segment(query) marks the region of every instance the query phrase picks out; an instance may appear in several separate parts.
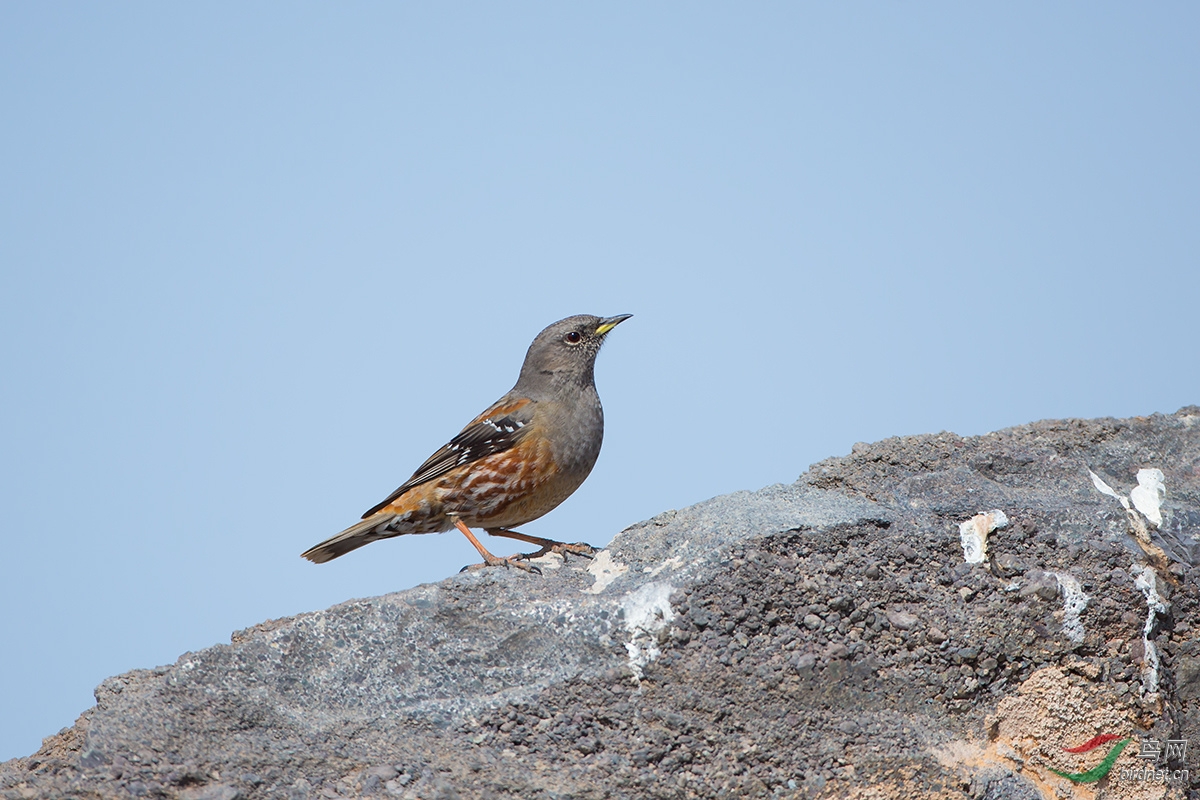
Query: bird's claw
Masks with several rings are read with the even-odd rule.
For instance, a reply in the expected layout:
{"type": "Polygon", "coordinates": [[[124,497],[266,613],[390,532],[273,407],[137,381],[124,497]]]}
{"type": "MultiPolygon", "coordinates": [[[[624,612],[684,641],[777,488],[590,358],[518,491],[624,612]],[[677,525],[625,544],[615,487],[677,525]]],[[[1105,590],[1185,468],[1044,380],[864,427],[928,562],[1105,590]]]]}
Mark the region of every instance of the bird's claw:
{"type": "Polygon", "coordinates": [[[550,553],[556,553],[562,557],[565,564],[568,560],[568,554],[579,556],[590,560],[594,558],[593,554],[597,552],[595,548],[583,542],[571,544],[559,542],[544,545],[540,550],[533,553],[521,554],[513,557],[528,560],[539,558],[550,553]]]}
{"type": "Polygon", "coordinates": [[[538,566],[526,563],[525,562],[522,555],[516,555],[506,558],[496,557],[483,563],[464,566],[459,572],[475,571],[493,567],[502,566],[506,569],[512,566],[529,573],[541,575],[542,571],[538,566]]]}

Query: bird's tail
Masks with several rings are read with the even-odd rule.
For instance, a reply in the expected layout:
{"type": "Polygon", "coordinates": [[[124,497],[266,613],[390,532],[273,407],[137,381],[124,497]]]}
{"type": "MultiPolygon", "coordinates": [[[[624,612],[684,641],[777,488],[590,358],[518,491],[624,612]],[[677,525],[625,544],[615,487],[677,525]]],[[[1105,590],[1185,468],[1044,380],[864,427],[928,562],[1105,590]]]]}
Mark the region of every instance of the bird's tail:
{"type": "Polygon", "coordinates": [[[378,540],[397,536],[401,532],[388,530],[389,525],[397,518],[398,514],[382,513],[367,518],[302,553],[302,557],[314,563],[324,563],[365,545],[378,540]]]}

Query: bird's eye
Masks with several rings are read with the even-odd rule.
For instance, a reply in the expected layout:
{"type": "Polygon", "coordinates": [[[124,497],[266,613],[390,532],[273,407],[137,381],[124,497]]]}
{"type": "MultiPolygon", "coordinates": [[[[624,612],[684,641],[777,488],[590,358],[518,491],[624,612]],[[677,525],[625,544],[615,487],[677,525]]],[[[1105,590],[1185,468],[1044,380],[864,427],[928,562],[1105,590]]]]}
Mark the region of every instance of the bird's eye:
{"type": "Polygon", "coordinates": [[[581,341],[582,337],[580,333],[576,331],[571,331],[565,335],[564,340],[566,342],[569,344],[577,344],[581,341]]]}

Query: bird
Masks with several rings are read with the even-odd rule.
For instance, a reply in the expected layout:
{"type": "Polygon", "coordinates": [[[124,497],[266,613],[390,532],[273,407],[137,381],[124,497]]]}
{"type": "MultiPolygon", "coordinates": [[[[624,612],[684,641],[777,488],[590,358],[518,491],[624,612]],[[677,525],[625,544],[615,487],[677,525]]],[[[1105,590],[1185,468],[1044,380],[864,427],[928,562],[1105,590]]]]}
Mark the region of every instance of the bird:
{"type": "Polygon", "coordinates": [[[540,332],[530,345],[515,385],[433,454],[396,490],[362,515],[362,520],[300,554],[313,563],[324,563],[377,540],[412,534],[441,533],[457,527],[483,557],[483,563],[465,569],[511,565],[529,572],[541,572],[527,561],[554,551],[566,559],[568,553],[588,557],[596,551],[584,542],[571,544],[522,533],[512,529],[539,518],[556,508],[584,482],[598,459],[603,437],[603,411],[594,378],[594,362],[608,334],[631,314],[608,317],[577,315],[555,322],[540,332]],[[502,558],[489,553],[470,528],[483,528],[489,535],[520,540],[540,547],[539,551],[502,558]]]}

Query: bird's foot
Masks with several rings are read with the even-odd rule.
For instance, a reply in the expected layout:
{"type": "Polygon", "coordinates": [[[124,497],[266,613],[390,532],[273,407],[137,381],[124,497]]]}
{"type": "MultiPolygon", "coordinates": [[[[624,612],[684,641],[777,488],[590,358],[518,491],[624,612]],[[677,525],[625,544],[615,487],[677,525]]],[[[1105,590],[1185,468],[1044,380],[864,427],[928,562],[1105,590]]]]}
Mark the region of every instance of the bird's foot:
{"type": "Polygon", "coordinates": [[[508,557],[499,557],[493,556],[485,559],[484,563],[469,565],[463,567],[459,572],[475,571],[493,567],[502,567],[507,568],[511,566],[530,573],[541,575],[542,571],[538,566],[526,563],[523,553],[508,557]]]}
{"type": "Polygon", "coordinates": [[[463,533],[484,559],[484,563],[464,567],[460,572],[479,570],[488,567],[502,566],[506,568],[513,566],[524,571],[540,575],[542,571],[538,567],[524,563],[521,555],[516,555],[505,558],[495,556],[488,551],[461,520],[455,519],[453,525],[463,533]]]}
{"type": "Polygon", "coordinates": [[[589,545],[581,542],[572,544],[560,542],[547,541],[539,550],[533,553],[521,554],[514,557],[530,560],[539,558],[550,553],[556,553],[563,558],[565,564],[568,560],[568,554],[582,557],[591,560],[596,549],[589,545]]]}
{"type": "Polygon", "coordinates": [[[487,532],[491,535],[516,539],[540,546],[538,551],[513,557],[529,560],[535,559],[551,553],[556,553],[562,557],[565,564],[568,560],[568,553],[590,559],[597,550],[591,546],[582,542],[571,544],[526,534],[506,528],[487,528],[487,532]]]}

